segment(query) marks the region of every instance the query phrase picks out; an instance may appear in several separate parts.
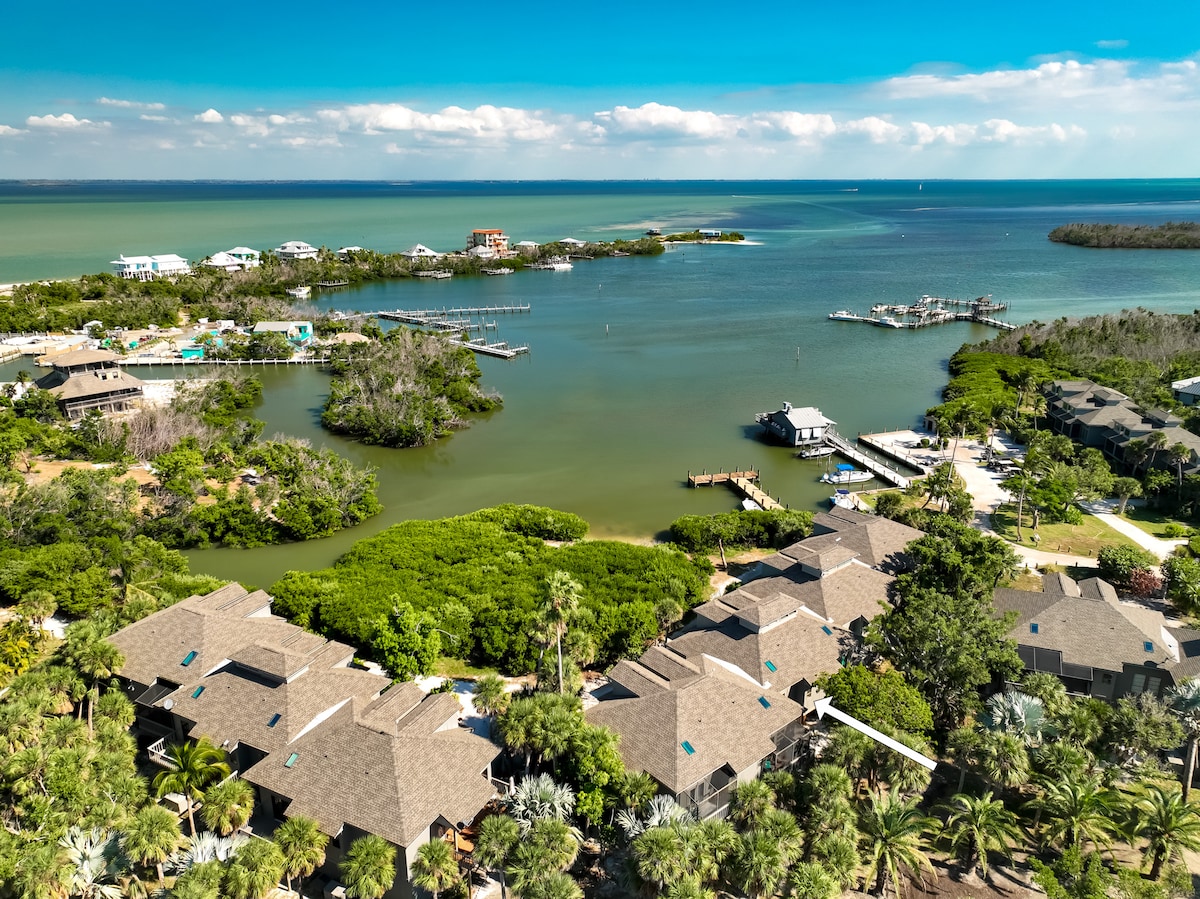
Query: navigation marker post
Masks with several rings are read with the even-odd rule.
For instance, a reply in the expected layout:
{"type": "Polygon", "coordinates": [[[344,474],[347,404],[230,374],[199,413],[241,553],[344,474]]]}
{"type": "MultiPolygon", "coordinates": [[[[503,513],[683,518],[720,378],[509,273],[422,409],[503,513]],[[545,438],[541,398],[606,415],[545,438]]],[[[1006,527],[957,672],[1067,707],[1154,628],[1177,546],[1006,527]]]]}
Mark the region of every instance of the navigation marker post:
{"type": "Polygon", "coordinates": [[[929,758],[898,741],[874,729],[844,712],[833,707],[831,698],[826,697],[814,703],[814,708],[820,720],[827,714],[839,721],[865,734],[885,746],[901,754],[931,771],[935,770],[938,764],[936,760],[929,758]]]}

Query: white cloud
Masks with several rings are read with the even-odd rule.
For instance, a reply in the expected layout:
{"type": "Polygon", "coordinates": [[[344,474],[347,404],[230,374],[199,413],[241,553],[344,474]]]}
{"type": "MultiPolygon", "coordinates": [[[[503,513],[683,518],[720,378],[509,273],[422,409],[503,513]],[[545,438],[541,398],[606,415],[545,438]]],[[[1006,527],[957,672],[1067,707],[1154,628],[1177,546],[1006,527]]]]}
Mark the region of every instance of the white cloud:
{"type": "Polygon", "coordinates": [[[922,122],[911,122],[913,141],[920,146],[925,146],[939,142],[952,145],[965,145],[970,143],[974,140],[977,133],[976,126],[966,124],[946,125],[932,125],[922,122]]]}
{"type": "Polygon", "coordinates": [[[287,146],[295,148],[332,147],[340,147],[342,145],[335,135],[316,138],[310,137],[291,137],[282,139],[281,143],[287,146]]]}
{"type": "Polygon", "coordinates": [[[825,114],[816,114],[789,111],[785,112],[768,112],[753,116],[754,124],[762,128],[768,136],[773,132],[778,132],[781,136],[793,138],[803,144],[815,143],[834,134],[837,130],[837,126],[832,116],[825,114]]]}
{"type": "Polygon", "coordinates": [[[739,117],[700,110],[684,110],[679,107],[650,102],[638,107],[616,106],[612,110],[595,113],[594,117],[610,132],[643,137],[668,136],[707,139],[733,137],[742,125],[739,117]]]}
{"type": "Polygon", "coordinates": [[[8,136],[26,133],[24,129],[18,129],[4,124],[0,124],[0,136],[8,136]]]}
{"type": "Polygon", "coordinates": [[[107,122],[97,123],[85,118],[81,119],[77,118],[71,113],[64,113],[60,115],[49,114],[42,116],[29,116],[26,120],[27,125],[34,128],[59,129],[74,129],[92,126],[108,126],[107,122]]]}
{"type": "Polygon", "coordinates": [[[866,136],[871,142],[876,144],[901,142],[905,135],[904,129],[877,116],[869,116],[861,119],[846,122],[838,126],[838,132],[854,135],[860,134],[866,136]]]}
{"type": "Polygon", "coordinates": [[[1026,143],[1030,142],[1039,143],[1052,142],[1063,143],[1070,139],[1086,138],[1086,131],[1074,125],[1064,126],[1054,123],[1044,126],[1022,126],[1006,119],[992,119],[983,123],[988,132],[981,136],[982,141],[1005,143],[1026,143]]]}
{"type": "Polygon", "coordinates": [[[542,118],[537,112],[515,108],[482,105],[470,110],[455,106],[449,106],[436,113],[426,114],[400,104],[363,104],[318,110],[317,119],[341,131],[359,131],[370,135],[395,132],[407,132],[417,136],[475,137],[490,140],[540,141],[552,138],[558,130],[557,125],[542,118]]]}
{"type": "Polygon", "coordinates": [[[138,120],[152,122],[177,122],[169,117],[160,115],[141,114],[138,120]]]}
{"type": "Polygon", "coordinates": [[[101,105],[111,106],[121,108],[138,109],[154,111],[160,111],[166,108],[162,102],[143,102],[121,99],[116,99],[105,97],[100,97],[96,102],[101,105]]]}
{"type": "Polygon", "coordinates": [[[209,108],[204,112],[194,116],[195,121],[204,123],[213,124],[224,122],[224,116],[214,108],[209,108]]]}

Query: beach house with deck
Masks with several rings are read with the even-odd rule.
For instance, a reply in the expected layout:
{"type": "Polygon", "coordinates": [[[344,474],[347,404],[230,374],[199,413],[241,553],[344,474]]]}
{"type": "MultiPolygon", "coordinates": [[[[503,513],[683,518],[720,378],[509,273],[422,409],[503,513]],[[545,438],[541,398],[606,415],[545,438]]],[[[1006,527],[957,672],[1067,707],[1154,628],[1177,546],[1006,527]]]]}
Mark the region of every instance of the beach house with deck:
{"type": "Polygon", "coordinates": [[[490,250],[498,259],[509,255],[509,237],[500,229],[475,229],[468,235],[466,248],[468,252],[477,247],[484,247],[490,250]]]}
{"type": "Polygon", "coordinates": [[[279,259],[284,260],[317,259],[318,249],[302,240],[291,240],[284,243],[275,249],[275,253],[279,259]]]}
{"type": "Polygon", "coordinates": [[[770,413],[764,412],[756,414],[756,419],[770,436],[789,446],[809,446],[821,443],[835,422],[828,419],[815,407],[794,407],[786,401],[780,410],[770,413]]]}

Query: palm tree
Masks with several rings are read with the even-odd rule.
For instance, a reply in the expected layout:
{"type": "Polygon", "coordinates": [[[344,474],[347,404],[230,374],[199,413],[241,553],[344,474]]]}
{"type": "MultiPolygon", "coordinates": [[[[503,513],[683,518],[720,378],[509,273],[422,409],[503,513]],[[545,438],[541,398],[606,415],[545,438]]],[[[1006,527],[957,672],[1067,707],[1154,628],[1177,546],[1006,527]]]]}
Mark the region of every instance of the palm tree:
{"type": "Polygon", "coordinates": [[[738,838],[731,824],[727,821],[714,818],[700,822],[687,830],[689,844],[692,873],[698,877],[702,883],[716,882],[719,878],[722,864],[733,854],[738,844],[738,838]]]}
{"type": "Polygon", "coordinates": [[[581,888],[571,876],[562,872],[550,872],[527,886],[521,895],[521,899],[583,899],[583,892],[581,888]]]}
{"type": "Polygon", "coordinates": [[[783,809],[771,808],[761,819],[757,829],[769,837],[778,845],[787,865],[789,865],[798,858],[803,846],[803,835],[793,814],[783,809]]]}
{"type": "Polygon", "coordinates": [[[93,733],[93,707],[98,696],[99,682],[111,678],[119,673],[125,662],[124,656],[115,645],[104,639],[96,639],[85,644],[72,659],[82,676],[93,681],[88,697],[87,725],[89,734],[93,733]]]}
{"type": "Polygon", "coordinates": [[[1043,794],[1027,803],[1027,807],[1037,810],[1049,822],[1043,839],[1045,843],[1061,842],[1064,849],[1078,847],[1081,842],[1089,840],[1101,845],[1109,845],[1108,835],[1117,828],[1110,815],[1118,799],[1114,791],[1102,787],[1097,777],[1084,777],[1049,783],[1043,794]]]}
{"type": "Polygon", "coordinates": [[[1155,881],[1160,877],[1164,863],[1181,849],[1200,850],[1200,810],[1185,801],[1179,791],[1165,789],[1156,783],[1147,787],[1144,795],[1135,802],[1131,810],[1132,829],[1135,834],[1143,836],[1148,839],[1147,852],[1152,859],[1150,878],[1155,881]]]}
{"type": "Polygon", "coordinates": [[[1185,731],[1188,745],[1186,758],[1182,774],[1182,796],[1184,803],[1188,801],[1196,765],[1198,743],[1200,743],[1200,678],[1193,677],[1185,680],[1168,692],[1166,696],[1168,707],[1178,718],[1185,731]]]}
{"type": "Polygon", "coordinates": [[[948,816],[942,831],[948,836],[953,849],[964,851],[967,871],[973,874],[979,867],[985,882],[988,878],[988,852],[994,850],[1010,856],[1010,843],[1021,839],[1015,816],[998,800],[994,800],[992,792],[987,790],[980,798],[961,793],[954,795],[946,806],[948,816]]]}
{"type": "Polygon", "coordinates": [[[380,837],[370,834],[354,840],[345,857],[339,864],[340,877],[346,887],[346,894],[349,899],[379,899],[394,884],[396,876],[395,862],[396,849],[380,837]]]}
{"type": "Polygon", "coordinates": [[[811,843],[828,833],[843,832],[853,829],[854,815],[850,801],[852,788],[850,777],[843,768],[827,763],[821,763],[811,767],[802,785],[800,806],[804,814],[806,829],[811,843]]]}
{"type": "Polygon", "coordinates": [[[936,823],[918,810],[916,797],[904,801],[894,790],[881,796],[871,795],[866,806],[860,813],[861,844],[866,853],[869,868],[867,877],[875,877],[873,889],[875,895],[883,897],[889,884],[894,884],[899,895],[901,867],[918,874],[923,867],[934,874],[931,863],[922,848],[925,833],[931,830],[936,823]]]}
{"type": "Polygon", "coordinates": [[[476,710],[480,713],[489,718],[489,734],[496,717],[507,709],[511,701],[511,694],[507,689],[506,681],[497,674],[488,674],[481,677],[475,682],[473,694],[473,703],[476,710]]]}
{"type": "Polygon", "coordinates": [[[686,871],[684,839],[680,829],[668,826],[660,826],[647,829],[635,838],[632,844],[634,864],[640,878],[656,888],[656,893],[661,894],[669,884],[682,877],[686,871]]]}
{"type": "Polygon", "coordinates": [[[226,836],[242,827],[252,816],[255,798],[254,788],[246,781],[236,777],[231,777],[212,785],[204,792],[201,813],[205,826],[221,835],[226,836]]]}
{"type": "Polygon", "coordinates": [[[282,851],[285,863],[284,872],[290,890],[292,877],[298,878],[302,886],[304,878],[311,876],[314,871],[324,863],[329,837],[321,831],[317,822],[307,817],[298,815],[289,818],[276,829],[273,839],[282,851]]]}
{"type": "Polygon", "coordinates": [[[1008,733],[988,732],[982,739],[978,750],[977,757],[980,773],[998,787],[1002,789],[1014,789],[1027,781],[1029,774],[1029,757],[1024,743],[1020,738],[1008,733]]]}
{"type": "Polygon", "coordinates": [[[524,770],[527,775],[531,768],[534,746],[537,741],[543,714],[534,697],[527,696],[514,699],[507,710],[498,717],[499,734],[502,742],[510,751],[522,753],[524,758],[524,770]]]}
{"type": "Polygon", "coordinates": [[[182,794],[186,799],[190,833],[195,835],[194,801],[201,798],[204,788],[213,782],[229,776],[231,772],[224,753],[204,737],[197,741],[171,745],[168,750],[168,759],[173,767],[156,775],[152,784],[158,799],[173,792],[182,794]]]}
{"type": "Polygon", "coordinates": [[[842,890],[850,889],[857,881],[856,873],[859,865],[859,857],[854,839],[843,833],[831,833],[822,837],[815,842],[812,848],[812,859],[820,863],[838,883],[842,890]]]}
{"type": "Polygon", "coordinates": [[[117,836],[113,831],[100,829],[88,830],[72,825],[58,841],[58,845],[64,849],[70,872],[67,888],[69,895],[81,899],[120,899],[122,893],[117,878],[123,873],[119,857],[119,844],[117,836]]]}
{"type": "Polygon", "coordinates": [[[1145,443],[1149,454],[1149,460],[1147,464],[1147,469],[1153,468],[1157,453],[1167,446],[1169,439],[1164,431],[1160,430],[1154,430],[1149,433],[1145,439],[1145,443]]]}
{"type": "Polygon", "coordinates": [[[282,851],[273,841],[252,838],[237,849],[228,867],[225,879],[226,888],[232,899],[261,899],[269,892],[277,888],[284,872],[285,863],[282,851]]]}
{"type": "Polygon", "coordinates": [[[459,880],[460,874],[458,864],[454,856],[454,850],[445,840],[437,839],[428,842],[418,848],[412,864],[412,880],[413,884],[432,893],[433,899],[437,899],[440,892],[452,886],[459,880]]]}
{"type": "Polygon", "coordinates": [[[508,798],[508,811],[524,831],[528,831],[536,821],[549,818],[565,821],[575,808],[575,794],[568,786],[555,782],[547,773],[532,777],[527,777],[518,784],[508,798]]]}
{"type": "Polygon", "coordinates": [[[17,857],[13,879],[9,886],[15,894],[25,899],[60,899],[67,894],[73,868],[65,850],[57,842],[29,843],[17,857]]]}
{"type": "Polygon", "coordinates": [[[731,814],[731,819],[735,825],[748,829],[756,828],[768,811],[774,807],[775,795],[768,784],[759,778],[738,785],[734,790],[731,814]]]}
{"type": "Polygon", "coordinates": [[[155,866],[160,889],[163,885],[164,878],[163,863],[185,843],[180,828],[179,818],[167,809],[157,804],[148,804],[139,810],[125,825],[122,843],[125,852],[133,860],[144,867],[155,866]]]}
{"type": "Polygon", "coordinates": [[[1045,710],[1041,699],[1015,690],[1008,690],[994,695],[986,701],[982,723],[989,730],[1013,735],[1019,737],[1027,746],[1040,742],[1045,724],[1045,710]]]}
{"type": "Polygon", "coordinates": [[[742,834],[736,855],[736,882],[751,899],[763,899],[774,894],[787,872],[788,860],[783,848],[768,834],[762,831],[753,830],[742,834]]]}
{"type": "Polygon", "coordinates": [[[546,587],[546,597],[541,610],[543,619],[554,630],[557,654],[558,692],[563,694],[563,672],[562,639],[572,614],[578,606],[582,591],[582,586],[563,571],[557,569],[548,579],[546,587]]]}
{"type": "Polygon", "coordinates": [[[1170,462],[1175,465],[1177,472],[1177,499],[1181,498],[1183,475],[1182,466],[1191,458],[1191,451],[1184,443],[1176,443],[1169,448],[1168,455],[1170,462]]]}
{"type": "Polygon", "coordinates": [[[841,892],[838,881],[817,862],[799,862],[789,871],[788,880],[790,895],[796,899],[835,899],[841,892]]]}
{"type": "Polygon", "coordinates": [[[520,828],[516,821],[507,815],[497,815],[486,816],[480,824],[476,839],[474,856],[478,862],[486,868],[499,873],[502,893],[502,899],[506,899],[506,882],[504,876],[504,869],[507,863],[509,854],[520,838],[520,828]]]}
{"type": "Polygon", "coordinates": [[[521,841],[511,850],[507,871],[512,887],[517,894],[522,895],[532,886],[553,872],[565,871],[573,864],[578,854],[579,846],[578,832],[564,822],[549,817],[536,822],[521,841]]]}

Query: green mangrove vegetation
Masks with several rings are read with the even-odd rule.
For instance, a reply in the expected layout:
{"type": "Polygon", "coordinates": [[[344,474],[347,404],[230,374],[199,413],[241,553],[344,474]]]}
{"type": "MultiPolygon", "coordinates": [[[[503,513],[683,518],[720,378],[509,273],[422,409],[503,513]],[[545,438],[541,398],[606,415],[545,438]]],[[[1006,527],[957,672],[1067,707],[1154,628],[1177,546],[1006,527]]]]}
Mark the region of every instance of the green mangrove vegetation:
{"type": "Polygon", "coordinates": [[[610,541],[581,541],[555,546],[545,541],[581,536],[582,522],[566,513],[533,507],[512,506],[443,520],[403,522],[356,544],[330,568],[312,572],[290,572],[270,587],[276,611],[302,626],[374,651],[378,624],[402,601],[429,619],[417,628],[438,629],[442,652],[449,656],[516,674],[534,671],[552,641],[541,613],[551,575],[561,571],[579,585],[577,604],[564,638],[570,656],[583,663],[607,666],[622,658],[635,656],[706,596],[711,565],[704,559],[693,560],[671,546],[648,547],[610,541]]]}
{"type": "Polygon", "coordinates": [[[1057,227],[1049,233],[1048,239],[1054,242],[1095,248],[1158,249],[1200,249],[1200,222],[1168,222],[1157,226],[1144,225],[1094,224],[1074,223],[1057,227]]]}
{"type": "Polygon", "coordinates": [[[467,424],[466,415],[493,410],[501,405],[499,396],[485,394],[479,385],[482,375],[472,352],[440,337],[403,328],[393,328],[382,341],[344,345],[335,350],[329,364],[334,376],[321,418],[324,427],[367,443],[395,447],[420,446],[467,424]]]}

